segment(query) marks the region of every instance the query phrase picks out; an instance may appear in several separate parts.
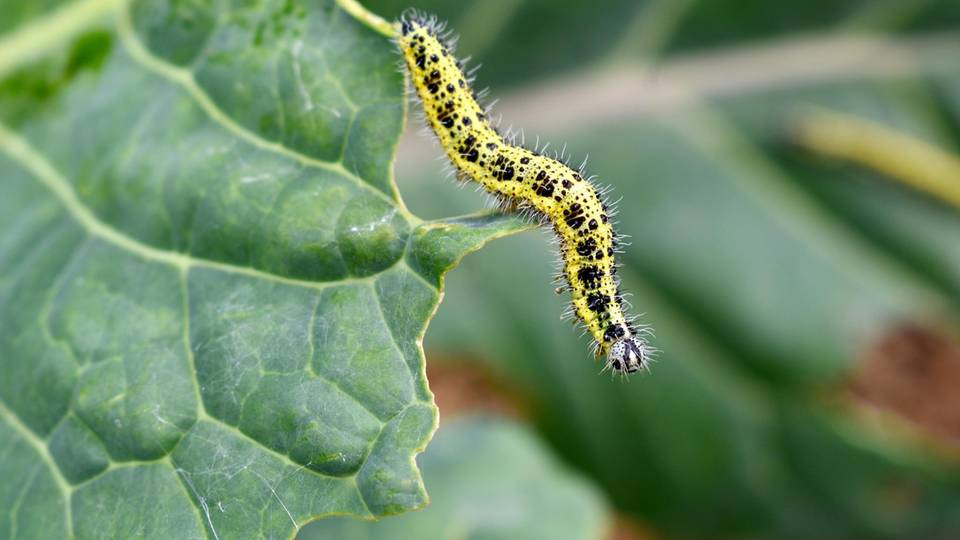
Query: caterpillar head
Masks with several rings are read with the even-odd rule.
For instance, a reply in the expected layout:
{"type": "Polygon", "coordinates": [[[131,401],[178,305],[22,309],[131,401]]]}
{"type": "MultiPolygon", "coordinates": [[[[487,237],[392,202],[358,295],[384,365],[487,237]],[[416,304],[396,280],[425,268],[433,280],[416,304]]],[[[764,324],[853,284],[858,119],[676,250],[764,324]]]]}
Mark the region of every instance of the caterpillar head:
{"type": "Polygon", "coordinates": [[[618,340],[610,347],[607,357],[607,364],[615,371],[622,373],[633,373],[641,369],[647,369],[651,360],[653,349],[640,337],[635,335],[625,337],[618,340]]]}

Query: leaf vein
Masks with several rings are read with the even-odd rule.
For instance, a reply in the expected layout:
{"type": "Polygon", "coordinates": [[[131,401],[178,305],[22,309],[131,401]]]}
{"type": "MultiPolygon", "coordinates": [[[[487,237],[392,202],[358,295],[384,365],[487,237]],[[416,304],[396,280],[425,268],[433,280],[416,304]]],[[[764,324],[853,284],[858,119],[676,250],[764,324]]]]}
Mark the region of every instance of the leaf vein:
{"type": "Polygon", "coordinates": [[[238,123],[215,104],[203,88],[199,86],[192,72],[183,68],[173,65],[153,55],[140,41],[132,27],[127,11],[118,21],[118,31],[125,46],[131,57],[146,69],[177,84],[187,92],[210,118],[241,139],[259,148],[289,157],[307,166],[329,170],[340,174],[397,208],[407,218],[412,221],[420,221],[393,197],[387,194],[345,168],[340,161],[332,162],[311,157],[276,142],[267,140],[238,123]]]}

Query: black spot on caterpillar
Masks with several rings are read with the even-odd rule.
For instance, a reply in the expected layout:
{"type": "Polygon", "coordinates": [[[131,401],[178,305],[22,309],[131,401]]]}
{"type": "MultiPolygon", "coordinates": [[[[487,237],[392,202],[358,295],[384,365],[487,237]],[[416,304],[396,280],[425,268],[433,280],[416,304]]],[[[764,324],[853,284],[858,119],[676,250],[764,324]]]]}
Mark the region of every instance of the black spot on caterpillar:
{"type": "Polygon", "coordinates": [[[594,338],[596,356],[606,355],[607,367],[621,373],[633,373],[648,366],[653,349],[645,340],[649,328],[636,326],[625,313],[613,256],[617,242],[607,209],[595,186],[581,174],[559,161],[506,141],[490,123],[474,92],[467,84],[469,78],[452,55],[452,50],[435,19],[428,19],[415,13],[407,13],[401,19],[398,43],[412,83],[421,101],[428,121],[460,177],[473,179],[499,198],[504,206],[524,209],[544,223],[550,222],[559,239],[564,266],[563,275],[572,294],[572,312],[585,325],[594,338]]]}

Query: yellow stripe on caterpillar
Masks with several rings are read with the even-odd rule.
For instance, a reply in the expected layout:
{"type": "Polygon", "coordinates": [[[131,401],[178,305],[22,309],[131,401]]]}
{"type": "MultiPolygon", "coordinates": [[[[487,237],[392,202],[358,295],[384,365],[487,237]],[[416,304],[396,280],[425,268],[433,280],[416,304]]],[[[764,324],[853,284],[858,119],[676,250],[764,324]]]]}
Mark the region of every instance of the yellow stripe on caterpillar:
{"type": "Polygon", "coordinates": [[[650,329],[635,326],[625,313],[615,263],[616,237],[607,209],[594,185],[581,174],[559,161],[506,141],[491,125],[452,50],[438,34],[440,29],[436,22],[413,13],[401,18],[398,42],[413,85],[421,101],[427,119],[459,176],[477,181],[507,205],[522,208],[551,223],[561,246],[564,274],[572,299],[572,310],[594,338],[596,356],[607,355],[607,366],[617,372],[632,373],[647,367],[653,350],[644,338],[650,329]]]}

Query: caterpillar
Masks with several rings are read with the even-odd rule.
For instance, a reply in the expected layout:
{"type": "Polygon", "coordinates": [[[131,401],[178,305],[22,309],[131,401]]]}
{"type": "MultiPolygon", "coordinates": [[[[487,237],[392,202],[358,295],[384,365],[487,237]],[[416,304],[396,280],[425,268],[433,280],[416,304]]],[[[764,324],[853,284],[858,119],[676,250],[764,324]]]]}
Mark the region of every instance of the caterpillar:
{"type": "Polygon", "coordinates": [[[585,326],[595,340],[594,353],[597,358],[606,356],[605,367],[621,373],[631,373],[647,368],[654,350],[645,339],[650,327],[636,325],[625,311],[625,301],[620,291],[615,258],[618,242],[609,211],[596,186],[579,171],[558,160],[516,144],[504,136],[491,124],[488,111],[481,106],[461,63],[453,57],[452,44],[435,19],[409,11],[400,18],[397,42],[413,86],[422,104],[426,118],[461,180],[473,179],[496,197],[505,208],[523,210],[542,224],[551,223],[559,241],[563,266],[562,275],[572,296],[571,311],[585,326]]]}

